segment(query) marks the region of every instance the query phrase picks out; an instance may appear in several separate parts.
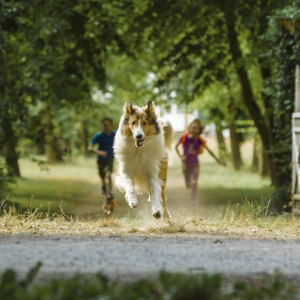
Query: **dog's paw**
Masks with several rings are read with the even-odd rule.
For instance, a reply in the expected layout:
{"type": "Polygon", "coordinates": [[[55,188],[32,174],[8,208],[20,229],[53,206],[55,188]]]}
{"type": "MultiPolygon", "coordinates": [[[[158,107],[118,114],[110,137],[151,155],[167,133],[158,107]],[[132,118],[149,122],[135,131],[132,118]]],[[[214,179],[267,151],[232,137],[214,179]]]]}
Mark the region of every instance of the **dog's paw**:
{"type": "Polygon", "coordinates": [[[173,222],[169,219],[171,219],[171,216],[169,212],[165,209],[163,215],[163,219],[164,223],[165,221],[171,223],[169,222],[173,222]]]}
{"type": "Polygon", "coordinates": [[[158,211],[154,211],[152,214],[154,218],[159,219],[161,218],[161,213],[158,209],[158,211]]]}
{"type": "Polygon", "coordinates": [[[152,214],[154,218],[159,219],[161,218],[162,214],[162,208],[152,207],[152,214]]]}
{"type": "Polygon", "coordinates": [[[138,202],[136,198],[136,201],[130,201],[132,202],[128,205],[132,208],[136,208],[138,206],[138,202]]]}
{"type": "Polygon", "coordinates": [[[172,227],[173,226],[175,226],[175,222],[174,221],[170,219],[167,219],[163,221],[168,224],[168,225],[172,227]]]}
{"type": "Polygon", "coordinates": [[[126,199],[128,203],[131,208],[136,208],[138,205],[138,201],[137,197],[134,193],[130,193],[132,194],[126,195],[126,199]]]}

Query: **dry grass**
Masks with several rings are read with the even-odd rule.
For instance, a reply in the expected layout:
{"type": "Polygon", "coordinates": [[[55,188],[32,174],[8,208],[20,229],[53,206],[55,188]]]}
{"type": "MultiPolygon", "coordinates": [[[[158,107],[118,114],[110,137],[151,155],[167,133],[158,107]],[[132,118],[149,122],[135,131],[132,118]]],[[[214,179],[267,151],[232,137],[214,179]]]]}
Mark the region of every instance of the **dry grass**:
{"type": "MultiPolygon", "coordinates": [[[[101,214],[102,199],[100,189],[98,176],[94,157],[89,158],[77,157],[72,157],[62,164],[49,165],[47,171],[41,171],[36,163],[23,159],[20,162],[22,177],[12,189],[8,201],[17,203],[23,208],[30,206],[38,207],[40,211],[48,212],[50,206],[51,213],[61,213],[61,208],[69,215],[84,217],[90,216],[97,217],[97,214],[101,214]]],[[[205,216],[218,213],[220,207],[226,205],[229,201],[233,204],[241,203],[242,199],[248,198],[251,202],[259,202],[268,198],[272,191],[268,178],[260,178],[258,174],[250,172],[247,166],[241,172],[235,172],[230,166],[226,168],[218,165],[206,151],[200,158],[201,162],[201,173],[198,184],[198,204],[202,209],[201,213],[205,216]]],[[[179,158],[173,150],[170,157],[170,165],[168,174],[167,193],[171,214],[176,214],[177,211],[190,211],[189,205],[190,191],[185,189],[179,158]]],[[[147,197],[141,199],[138,209],[134,210],[129,209],[123,195],[115,190],[118,207],[115,212],[119,217],[140,218],[151,214],[150,203],[144,201],[147,197]]],[[[242,148],[244,162],[251,161],[252,143],[248,142],[242,148]]],[[[213,138],[208,138],[209,146],[216,152],[216,145],[213,138]]]]}
{"type": "MultiPolygon", "coordinates": [[[[48,171],[40,171],[37,165],[25,160],[21,161],[21,169],[23,178],[14,189],[8,200],[19,204],[22,210],[18,210],[13,207],[0,213],[0,233],[5,234],[55,235],[124,236],[169,236],[192,237],[232,237],[294,239],[299,239],[300,220],[295,216],[286,214],[277,216],[269,215],[266,200],[271,193],[268,179],[263,179],[246,169],[240,172],[233,171],[230,167],[226,168],[221,167],[206,153],[201,156],[201,175],[199,181],[198,201],[196,206],[189,206],[190,191],[185,189],[180,167],[180,163],[174,152],[170,159],[170,165],[167,188],[167,192],[169,209],[173,217],[174,225],[165,224],[151,217],[150,203],[141,199],[139,206],[136,210],[129,209],[123,195],[116,193],[118,207],[113,219],[103,219],[101,208],[102,202],[97,174],[94,159],[74,158],[67,163],[50,166],[48,171]]],[[[250,161],[252,148],[251,143],[246,143],[243,148],[244,161],[250,161]]],[[[214,140],[208,139],[211,148],[215,149],[214,140]]]]}
{"type": "Polygon", "coordinates": [[[0,234],[11,235],[19,234],[26,235],[45,235],[107,236],[111,237],[120,236],[124,237],[131,236],[142,236],[169,237],[173,236],[182,237],[214,238],[218,237],[227,238],[265,238],[288,239],[300,239],[300,223],[298,218],[292,215],[285,214],[277,216],[273,216],[266,213],[266,207],[255,207],[250,203],[245,201],[243,205],[229,206],[225,208],[225,214],[221,213],[218,218],[206,219],[199,218],[199,214],[195,212],[188,215],[174,218],[174,224],[168,224],[155,220],[120,218],[105,219],[100,217],[91,219],[70,217],[63,213],[51,215],[40,211],[36,208],[30,208],[24,212],[17,212],[15,208],[10,208],[8,212],[3,211],[0,221],[0,234]]]}

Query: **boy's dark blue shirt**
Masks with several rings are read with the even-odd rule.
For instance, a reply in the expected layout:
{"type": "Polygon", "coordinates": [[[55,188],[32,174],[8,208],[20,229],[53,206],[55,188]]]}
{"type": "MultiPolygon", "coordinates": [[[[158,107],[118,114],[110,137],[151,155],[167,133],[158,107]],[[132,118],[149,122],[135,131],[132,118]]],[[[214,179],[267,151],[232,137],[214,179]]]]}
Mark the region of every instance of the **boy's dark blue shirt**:
{"type": "Polygon", "coordinates": [[[113,148],[113,144],[116,133],[115,129],[114,131],[113,129],[110,135],[107,135],[103,132],[102,132],[95,134],[91,142],[92,145],[98,144],[98,150],[104,151],[108,153],[108,154],[105,158],[97,154],[98,160],[103,160],[110,159],[114,157],[113,148]]]}

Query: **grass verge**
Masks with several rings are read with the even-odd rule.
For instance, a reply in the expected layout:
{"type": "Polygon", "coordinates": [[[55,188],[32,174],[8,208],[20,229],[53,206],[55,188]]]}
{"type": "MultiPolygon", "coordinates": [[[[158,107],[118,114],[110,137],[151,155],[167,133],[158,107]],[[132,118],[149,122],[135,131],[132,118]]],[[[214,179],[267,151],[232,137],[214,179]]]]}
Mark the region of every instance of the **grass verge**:
{"type": "Polygon", "coordinates": [[[41,211],[37,208],[30,207],[25,211],[18,211],[15,207],[11,207],[7,210],[2,211],[0,218],[0,233],[10,235],[14,234],[43,235],[81,235],[96,236],[100,235],[109,236],[115,235],[120,236],[188,236],[234,238],[238,237],[255,238],[300,239],[299,233],[300,225],[299,219],[291,214],[273,215],[268,214],[268,207],[262,205],[256,206],[250,202],[246,201],[240,204],[233,206],[229,205],[220,210],[219,217],[207,218],[203,218],[197,209],[186,214],[181,212],[174,216],[172,224],[165,223],[161,220],[149,219],[119,217],[108,219],[100,217],[83,218],[68,216],[64,212],[52,214],[41,211]]]}
{"type": "Polygon", "coordinates": [[[219,274],[201,274],[195,275],[173,274],[162,271],[154,278],[148,278],[142,279],[132,282],[121,283],[117,281],[112,281],[108,277],[101,273],[90,275],[77,274],[69,278],[52,278],[43,283],[34,283],[36,277],[42,264],[39,263],[31,269],[23,280],[18,279],[16,273],[12,270],[6,270],[2,276],[0,284],[0,299],[28,300],[35,299],[77,300],[92,299],[104,299],[108,300],[113,299],[136,300],[140,299],[171,300],[179,300],[208,299],[225,300],[230,299],[237,300],[244,299],[253,300],[261,299],[266,300],[287,299],[291,300],[300,298],[300,288],[287,282],[277,273],[272,276],[267,276],[256,282],[249,282],[241,280],[228,283],[219,274]]]}

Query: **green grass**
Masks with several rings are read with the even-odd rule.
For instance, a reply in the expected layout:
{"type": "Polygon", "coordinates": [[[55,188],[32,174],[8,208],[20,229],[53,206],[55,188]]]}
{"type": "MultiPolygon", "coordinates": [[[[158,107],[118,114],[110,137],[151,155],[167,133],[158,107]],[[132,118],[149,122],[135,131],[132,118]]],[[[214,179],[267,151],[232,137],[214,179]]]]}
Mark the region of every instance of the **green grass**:
{"type": "Polygon", "coordinates": [[[35,279],[38,274],[41,263],[39,263],[29,271],[25,279],[18,279],[16,273],[12,270],[6,270],[1,278],[0,285],[0,298],[18,300],[49,299],[65,300],[70,299],[74,300],[78,299],[102,299],[113,300],[118,299],[131,300],[150,299],[161,300],[165,299],[174,300],[192,300],[196,299],[215,300],[240,300],[244,299],[251,300],[285,300],[299,299],[300,295],[299,285],[294,285],[283,278],[277,273],[255,280],[228,280],[220,275],[216,274],[199,274],[195,275],[177,274],[169,273],[162,271],[155,277],[141,279],[130,282],[122,282],[115,280],[111,280],[102,273],[88,275],[76,274],[68,278],[62,277],[58,277],[46,280],[46,282],[35,282],[35,279]]]}
{"type": "MultiPolygon", "coordinates": [[[[147,196],[140,197],[139,206],[135,209],[129,209],[123,195],[116,191],[116,198],[118,205],[111,221],[104,218],[102,211],[102,202],[98,177],[94,158],[73,157],[63,164],[50,165],[48,171],[41,171],[37,165],[27,160],[21,160],[23,179],[19,179],[8,200],[21,204],[21,209],[15,207],[2,213],[0,220],[1,233],[8,234],[32,234],[104,235],[108,235],[112,232],[119,236],[136,235],[162,236],[166,235],[187,236],[199,235],[203,237],[221,236],[225,238],[230,237],[269,238],[300,239],[298,234],[300,226],[297,218],[290,214],[273,216],[266,213],[269,197],[272,190],[269,185],[269,180],[263,179],[246,169],[236,173],[230,166],[226,168],[220,166],[210,157],[206,154],[201,155],[201,176],[198,185],[198,200],[196,205],[190,205],[190,190],[185,189],[179,160],[173,152],[170,158],[169,174],[167,188],[168,206],[174,222],[171,226],[153,218],[151,214],[151,203],[146,201],[147,196]]],[[[244,154],[250,153],[251,147],[246,143],[244,154]]]]}
{"type": "MultiPolygon", "coordinates": [[[[67,214],[81,216],[88,216],[95,217],[101,214],[102,199],[100,189],[100,183],[97,173],[95,158],[74,157],[69,159],[65,163],[48,166],[48,170],[41,170],[36,163],[26,160],[20,160],[22,177],[13,188],[8,200],[17,203],[24,208],[30,206],[37,207],[42,211],[59,212],[63,211],[67,214]]],[[[198,201],[195,207],[189,207],[190,190],[185,189],[180,162],[174,150],[170,157],[170,163],[167,187],[168,204],[172,215],[176,215],[178,211],[197,210],[204,215],[218,215],[221,207],[230,203],[234,205],[242,202],[246,199],[253,203],[261,204],[267,202],[272,191],[269,180],[260,178],[258,174],[252,173],[247,165],[243,171],[235,172],[230,165],[226,168],[218,165],[208,153],[200,155],[201,166],[200,176],[198,184],[198,201]]],[[[147,196],[142,196],[139,207],[135,210],[129,209],[123,195],[116,191],[116,199],[119,206],[116,210],[116,215],[122,217],[137,218],[150,215],[150,203],[146,202],[147,196]]],[[[251,161],[251,143],[246,143],[242,149],[244,161],[251,161]]],[[[208,138],[209,146],[215,150],[216,146],[214,139],[208,138]]]]}

